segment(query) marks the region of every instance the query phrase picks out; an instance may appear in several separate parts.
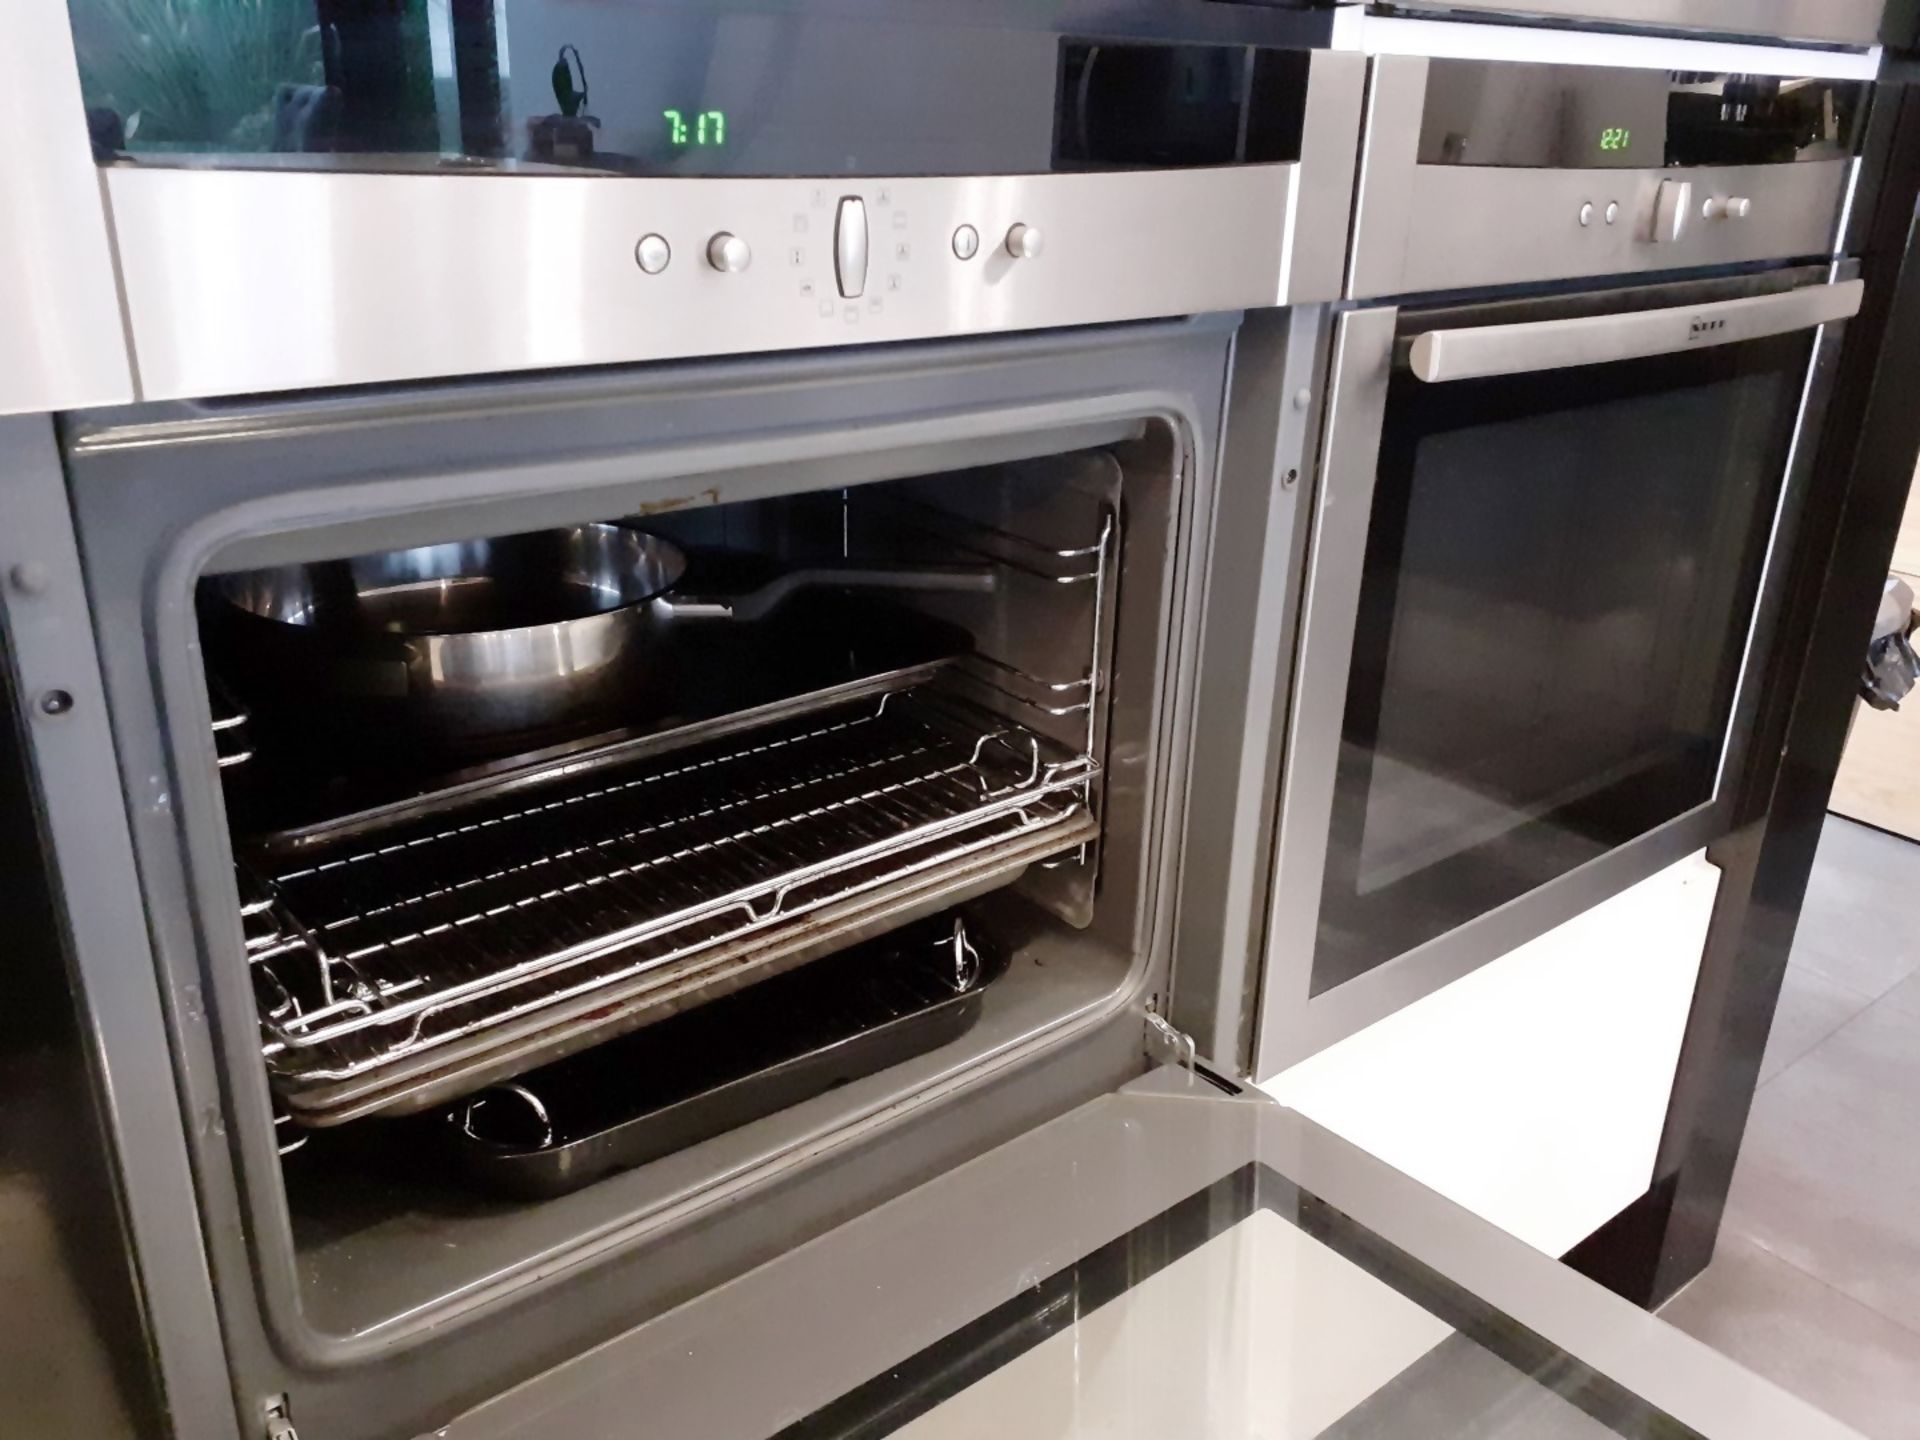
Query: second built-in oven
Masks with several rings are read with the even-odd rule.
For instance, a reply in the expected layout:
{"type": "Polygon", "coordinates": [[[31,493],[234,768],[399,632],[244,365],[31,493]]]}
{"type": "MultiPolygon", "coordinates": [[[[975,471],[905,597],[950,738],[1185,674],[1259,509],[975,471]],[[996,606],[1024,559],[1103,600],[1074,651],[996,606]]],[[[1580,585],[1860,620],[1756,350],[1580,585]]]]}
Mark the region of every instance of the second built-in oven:
{"type": "Polygon", "coordinates": [[[1332,1042],[1536,936],[1724,833],[1727,800],[1769,638],[1768,618],[1805,492],[1833,354],[1862,291],[1844,264],[1791,262],[1832,252],[1850,172],[1851,120],[1862,98],[1847,84],[1435,61],[1382,61],[1374,78],[1373,112],[1417,121],[1370,144],[1352,286],[1359,295],[1452,289],[1353,309],[1340,318],[1293,684],[1267,958],[1281,990],[1262,1018],[1260,1072],[1332,1042]],[[1467,288],[1514,270],[1545,278],[1526,292],[1467,288]],[[1421,135],[1411,180],[1384,153],[1421,135]],[[1461,202],[1499,193],[1523,203],[1487,211],[1461,202]]]}

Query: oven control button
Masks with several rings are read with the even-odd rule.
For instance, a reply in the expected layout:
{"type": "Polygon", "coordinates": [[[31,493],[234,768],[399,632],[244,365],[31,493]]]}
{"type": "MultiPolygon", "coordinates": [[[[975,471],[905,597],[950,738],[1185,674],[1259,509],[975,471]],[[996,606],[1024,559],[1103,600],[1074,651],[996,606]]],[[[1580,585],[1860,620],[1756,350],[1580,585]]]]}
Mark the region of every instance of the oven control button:
{"type": "Polygon", "coordinates": [[[1595,217],[1595,207],[1590,201],[1582,204],[1579,214],[1579,222],[1582,227],[1590,227],[1595,217]]]}
{"type": "Polygon", "coordinates": [[[859,298],[863,293],[867,275],[869,250],[867,218],[863,198],[856,196],[847,196],[839,200],[835,228],[835,262],[837,282],[841,296],[847,299],[859,298]]]}
{"type": "Polygon", "coordinates": [[[979,251],[979,233],[972,224],[962,224],[954,232],[952,239],[952,249],[955,256],[962,261],[972,260],[979,251]]]}
{"type": "Polygon", "coordinates": [[[1660,184],[1656,205],[1652,237],[1655,243],[1676,243],[1684,237],[1692,209],[1693,184],[1688,181],[1665,180],[1660,184]]]}
{"type": "Polygon", "coordinates": [[[1607,205],[1605,213],[1606,223],[1610,226],[1617,224],[1620,212],[1620,205],[1616,200],[1607,205]]]}
{"type": "Polygon", "coordinates": [[[1716,197],[1707,200],[1703,208],[1704,217],[1710,220],[1726,219],[1741,220],[1749,218],[1753,208],[1752,199],[1744,197],[1716,197]]]}
{"type": "Polygon", "coordinates": [[[667,241],[657,233],[648,233],[638,241],[635,248],[636,263],[645,274],[656,275],[664,271],[671,259],[671,250],[667,241]]]}
{"type": "Polygon", "coordinates": [[[715,234],[708,243],[706,251],[708,260],[714,269],[726,273],[737,273],[745,270],[751,262],[751,249],[745,240],[729,232],[722,231],[715,234]]]}
{"type": "Polygon", "coordinates": [[[1016,259],[1036,259],[1043,253],[1044,237],[1039,227],[1017,222],[1008,230],[1005,242],[1006,249],[1016,259]]]}

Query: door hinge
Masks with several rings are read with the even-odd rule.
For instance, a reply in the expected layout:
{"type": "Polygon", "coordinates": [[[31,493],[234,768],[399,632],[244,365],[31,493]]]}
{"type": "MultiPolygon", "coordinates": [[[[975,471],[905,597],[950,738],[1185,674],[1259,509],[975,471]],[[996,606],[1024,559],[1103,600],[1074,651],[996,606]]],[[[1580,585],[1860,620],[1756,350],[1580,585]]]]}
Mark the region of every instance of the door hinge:
{"type": "Polygon", "coordinates": [[[1191,1072],[1197,1069],[1197,1045],[1193,1038],[1178,1029],[1150,1007],[1145,1016],[1144,1050],[1148,1058],[1156,1064],[1175,1064],[1191,1072]]]}
{"type": "Polygon", "coordinates": [[[262,1404],[265,1440],[298,1440],[297,1431],[291,1419],[288,1399],[284,1394],[271,1397],[262,1404]]]}

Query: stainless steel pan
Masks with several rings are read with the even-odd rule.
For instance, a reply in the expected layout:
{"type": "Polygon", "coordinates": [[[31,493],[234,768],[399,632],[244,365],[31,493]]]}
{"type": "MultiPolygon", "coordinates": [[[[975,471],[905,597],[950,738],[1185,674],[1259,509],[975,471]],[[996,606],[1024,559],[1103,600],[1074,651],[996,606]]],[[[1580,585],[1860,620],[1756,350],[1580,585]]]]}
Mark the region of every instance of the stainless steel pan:
{"type": "Polygon", "coordinates": [[[996,577],[989,568],[844,566],[793,571],[743,595],[691,596],[673,593],[688,567],[684,552],[662,536],[615,524],[600,523],[216,576],[208,585],[223,609],[220,637],[239,684],[357,721],[391,725],[436,741],[459,743],[542,732],[605,715],[646,711],[649,689],[663,681],[668,637],[691,624],[764,619],[800,588],[819,586],[991,591],[996,577]]]}

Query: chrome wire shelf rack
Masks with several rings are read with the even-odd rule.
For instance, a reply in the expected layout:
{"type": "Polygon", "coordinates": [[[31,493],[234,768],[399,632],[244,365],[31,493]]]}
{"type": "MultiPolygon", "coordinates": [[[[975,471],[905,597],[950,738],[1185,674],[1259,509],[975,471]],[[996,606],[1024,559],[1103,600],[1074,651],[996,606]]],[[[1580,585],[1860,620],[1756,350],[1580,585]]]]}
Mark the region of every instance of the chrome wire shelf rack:
{"type": "MultiPolygon", "coordinates": [[[[920,597],[931,613],[976,635],[973,652],[664,732],[524,759],[400,803],[250,840],[236,847],[243,930],[262,1031],[262,1052],[279,1108],[299,1128],[429,1108],[1027,877],[1027,897],[1074,925],[1091,919],[1100,827],[1107,682],[1120,552],[1119,469],[1108,456],[1087,456],[1035,483],[973,488],[970,516],[903,494],[866,488],[841,524],[874,515],[880,554],[905,541],[946,558],[997,566],[1022,619],[964,597],[920,597]]],[[[215,694],[215,748],[223,769],[248,758],[246,712],[215,694]]]]}
{"type": "Polygon", "coordinates": [[[660,753],[644,747],[626,763],[614,752],[468,792],[457,806],[390,810],[375,827],[352,819],[284,846],[269,838],[242,855],[243,909],[270,1074],[288,1107],[310,1123],[420,1106],[653,1018],[692,1001],[688,984],[736,988],[847,929],[883,917],[890,899],[1008,882],[1032,863],[1083,847],[1097,828],[1089,809],[1095,759],[926,685],[844,702],[660,753]]]}

